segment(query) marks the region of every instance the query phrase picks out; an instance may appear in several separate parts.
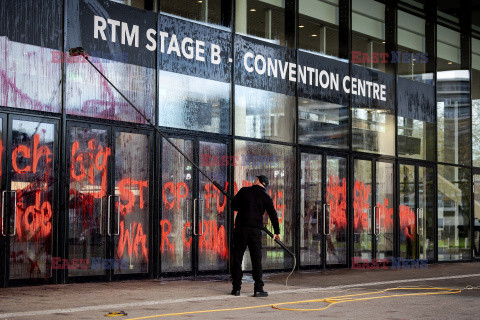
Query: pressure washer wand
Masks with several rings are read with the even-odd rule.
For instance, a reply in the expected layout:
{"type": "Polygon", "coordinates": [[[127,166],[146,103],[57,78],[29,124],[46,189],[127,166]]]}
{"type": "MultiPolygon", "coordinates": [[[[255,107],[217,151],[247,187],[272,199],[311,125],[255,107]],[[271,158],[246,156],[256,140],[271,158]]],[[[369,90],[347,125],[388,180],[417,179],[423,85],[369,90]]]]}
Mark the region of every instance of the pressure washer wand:
{"type": "MultiPolygon", "coordinates": [[[[232,198],[223,188],[220,184],[212,179],[200,168],[185,154],[163,133],[130,101],[109,79],[92,63],[85,52],[83,47],[78,47],[76,48],[71,48],[69,51],[70,56],[83,56],[86,61],[118,92],[139,115],[159,134],[171,145],[199,172],[209,181],[223,194],[230,200],[232,200],[232,198]]],[[[290,251],[284,243],[277,239],[274,240],[295,259],[295,255],[290,251]]],[[[271,237],[273,238],[274,236],[267,228],[262,229],[271,237]]]]}

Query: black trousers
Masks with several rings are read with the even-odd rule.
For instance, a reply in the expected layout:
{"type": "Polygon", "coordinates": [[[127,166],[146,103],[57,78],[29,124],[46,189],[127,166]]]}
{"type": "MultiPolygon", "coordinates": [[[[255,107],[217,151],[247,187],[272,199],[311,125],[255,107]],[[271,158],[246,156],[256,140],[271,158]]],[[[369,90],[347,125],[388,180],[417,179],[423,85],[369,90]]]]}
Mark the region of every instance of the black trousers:
{"type": "Polygon", "coordinates": [[[262,291],[264,284],[262,280],[262,233],[260,229],[248,227],[242,227],[240,228],[235,228],[233,234],[231,264],[231,271],[233,290],[241,290],[242,279],[243,275],[242,266],[243,257],[246,249],[248,247],[250,254],[252,265],[252,275],[255,282],[254,289],[256,291],[262,291]]]}

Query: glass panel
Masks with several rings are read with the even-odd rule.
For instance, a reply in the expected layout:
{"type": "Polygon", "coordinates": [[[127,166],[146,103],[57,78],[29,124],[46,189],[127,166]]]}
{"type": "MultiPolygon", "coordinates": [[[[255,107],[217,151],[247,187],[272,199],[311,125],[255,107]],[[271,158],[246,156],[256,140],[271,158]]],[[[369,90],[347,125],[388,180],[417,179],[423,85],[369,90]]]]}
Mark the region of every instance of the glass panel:
{"type": "Polygon", "coordinates": [[[327,157],[327,177],[326,200],[329,216],[326,217],[326,221],[329,221],[328,230],[329,235],[326,236],[327,254],[327,264],[347,264],[347,216],[346,212],[347,208],[347,201],[346,196],[347,185],[346,180],[347,175],[346,158],[327,157]]]}
{"type": "Polygon", "coordinates": [[[235,135],[240,136],[289,142],[294,142],[295,126],[295,97],[287,95],[240,86],[235,86],[235,135]]]}
{"type": "Polygon", "coordinates": [[[300,18],[299,19],[299,48],[318,52],[337,57],[339,56],[339,30],[338,32],[339,16],[338,1],[300,0],[299,5],[300,18]]]}
{"type": "Polygon", "coordinates": [[[435,190],[434,169],[432,168],[419,167],[419,208],[420,208],[418,221],[419,229],[419,258],[423,259],[434,260],[435,229],[435,190]]]}
{"type": "MultiPolygon", "coordinates": [[[[227,241],[227,198],[202,175],[200,173],[199,177],[200,181],[199,185],[200,189],[199,200],[201,198],[199,214],[199,233],[204,234],[199,237],[198,250],[199,248],[199,270],[227,270],[228,254],[229,253],[227,241]]],[[[209,165],[205,166],[206,162],[201,163],[201,168],[215,181],[226,187],[223,189],[227,192],[228,186],[227,177],[228,163],[216,161],[217,160],[227,159],[227,146],[224,144],[204,142],[200,142],[200,159],[209,159],[209,165]]]]}
{"type": "Polygon", "coordinates": [[[225,15],[227,12],[222,11],[226,11],[231,14],[231,1],[213,0],[162,0],[160,3],[160,10],[163,12],[169,13],[193,20],[205,22],[217,25],[223,25],[228,27],[230,25],[224,20],[226,19],[225,15]],[[223,13],[223,19],[221,18],[223,13]]]}
{"type": "Polygon", "coordinates": [[[376,162],[376,205],[375,220],[378,236],[376,237],[377,251],[376,258],[382,259],[393,258],[394,236],[393,232],[394,228],[393,203],[394,205],[394,165],[391,163],[376,162]]]}
{"type": "Polygon", "coordinates": [[[437,138],[438,161],[455,164],[470,165],[471,161],[470,126],[470,77],[469,70],[460,70],[460,33],[454,31],[437,25],[438,40],[437,45],[438,56],[437,63],[437,138]]]}
{"type": "Polygon", "coordinates": [[[0,51],[2,58],[0,64],[0,105],[5,106],[40,111],[56,112],[57,113],[61,112],[61,78],[62,74],[61,63],[62,52],[60,51],[11,41],[5,36],[0,36],[0,51]]]}
{"type": "Polygon", "coordinates": [[[472,128],[472,138],[473,160],[473,165],[480,168],[480,127],[476,124],[480,123],[480,40],[472,38],[472,64],[471,79],[472,83],[471,87],[472,93],[472,123],[474,124],[472,128]]]}
{"type": "Polygon", "coordinates": [[[132,6],[138,8],[148,10],[152,10],[156,11],[156,0],[108,0],[110,1],[123,4],[132,6]]]}
{"type": "Polygon", "coordinates": [[[403,54],[397,63],[399,76],[412,80],[426,83],[433,84],[433,73],[427,73],[427,63],[429,58],[432,59],[434,55],[429,52],[426,52],[426,43],[425,28],[426,24],[425,20],[414,15],[402,11],[398,11],[398,50],[403,54]],[[408,58],[404,58],[406,54],[408,58]]]}
{"type": "Polygon", "coordinates": [[[480,186],[479,188],[480,182],[480,175],[476,174],[474,176],[475,187],[474,190],[475,201],[474,199],[474,210],[475,214],[474,221],[474,255],[476,259],[480,258],[480,186]]]}
{"type": "MultiPolygon", "coordinates": [[[[235,156],[239,156],[242,160],[241,165],[235,167],[235,192],[237,192],[241,187],[251,185],[257,175],[263,174],[269,178],[270,182],[267,191],[272,198],[278,215],[282,240],[287,246],[292,246],[294,234],[293,231],[295,226],[293,213],[293,199],[295,179],[294,161],[295,159],[292,147],[271,144],[250,142],[235,140],[235,156]]],[[[262,261],[264,269],[276,269],[291,268],[294,260],[269,237],[263,235],[263,250],[262,261]]],[[[251,270],[250,256],[246,254],[244,260],[244,270],[251,270]]],[[[264,222],[268,222],[267,228],[273,230],[269,219],[266,215],[264,222]]]]}
{"type": "Polygon", "coordinates": [[[374,62],[374,59],[359,59],[362,61],[356,61],[353,59],[353,55],[358,55],[359,51],[362,58],[364,53],[365,54],[372,58],[372,53],[385,53],[385,5],[373,0],[357,0],[352,2],[352,28],[353,32],[352,39],[352,62],[361,65],[381,71],[385,72],[385,62],[381,62],[385,59],[380,58],[378,62],[374,62]]]}
{"type": "MultiPolygon", "coordinates": [[[[162,220],[160,221],[161,231],[160,248],[162,272],[185,271],[192,271],[192,219],[193,199],[192,195],[193,185],[193,170],[191,164],[176,150],[167,142],[163,139],[162,166],[162,220]]],[[[193,154],[193,146],[191,141],[180,139],[171,139],[179,149],[191,159],[193,154]]]]}
{"type": "MultiPolygon", "coordinates": [[[[66,63],[66,81],[65,88],[66,110],[68,114],[131,122],[142,123],[147,123],[88,62],[77,61],[77,63],[66,63]]],[[[101,58],[93,58],[91,59],[100,70],[148,119],[153,119],[155,102],[155,70],[144,67],[101,58]]]]}
{"type": "MultiPolygon", "coordinates": [[[[149,256],[148,245],[150,241],[149,228],[149,213],[150,209],[149,192],[149,180],[150,170],[149,166],[150,152],[150,145],[148,136],[140,134],[117,132],[115,135],[115,195],[120,196],[120,204],[115,211],[119,210],[120,217],[119,228],[119,236],[115,236],[115,258],[120,260],[119,265],[115,264],[115,273],[125,274],[130,273],[148,273],[148,268],[149,256]]],[[[115,217],[114,221],[117,221],[117,217],[115,217]]],[[[111,214],[114,214],[113,209],[111,214]]]]}
{"type": "Polygon", "coordinates": [[[348,107],[321,101],[301,98],[299,100],[299,110],[298,114],[299,120],[299,142],[310,145],[329,147],[333,147],[348,148],[348,107]]]}
{"type": "Polygon", "coordinates": [[[438,170],[438,261],[458,260],[466,260],[471,259],[471,235],[470,230],[471,208],[471,170],[449,166],[439,165],[438,170]]]}
{"type": "Polygon", "coordinates": [[[11,210],[11,217],[16,223],[10,222],[10,225],[15,225],[16,236],[11,237],[10,248],[10,279],[41,278],[51,278],[52,259],[51,259],[53,239],[52,235],[53,215],[56,205],[53,201],[56,177],[54,175],[55,151],[55,126],[51,124],[18,120],[12,120],[12,149],[11,190],[16,192],[16,205],[15,210],[11,210]]]}
{"type": "Polygon", "coordinates": [[[354,164],[354,184],[353,195],[354,217],[354,257],[360,257],[363,259],[372,259],[372,212],[371,208],[372,200],[372,165],[371,161],[355,159],[354,164]]]}
{"type": "Polygon", "coordinates": [[[358,108],[354,106],[352,109],[352,140],[354,150],[384,154],[393,155],[395,154],[395,115],[393,110],[379,110],[363,108],[358,108]]]}
{"type": "Polygon", "coordinates": [[[236,0],[236,32],[242,34],[247,34],[267,39],[273,40],[274,43],[285,46],[286,45],[285,32],[285,1],[268,1],[246,0],[236,0]]]}
{"type": "Polygon", "coordinates": [[[68,269],[69,276],[103,275],[105,271],[103,261],[106,257],[106,236],[108,178],[108,160],[111,155],[111,148],[107,146],[107,130],[73,127],[70,131],[71,144],[70,149],[70,184],[68,208],[69,234],[69,258],[72,264],[75,258],[79,263],[79,268],[68,269]],[[88,269],[84,266],[88,260],[92,262],[92,267],[88,269]]]}
{"type": "Polygon", "coordinates": [[[435,156],[434,152],[435,140],[435,123],[398,116],[397,118],[398,132],[398,153],[399,155],[411,158],[428,160],[433,161],[435,156]]]}
{"type": "Polygon", "coordinates": [[[159,116],[158,124],[162,126],[219,133],[226,134],[230,134],[230,99],[231,85],[227,83],[200,78],[164,71],[160,71],[159,82],[159,116]]]}
{"type": "Polygon", "coordinates": [[[322,264],[321,255],[321,243],[322,235],[321,231],[322,203],[322,155],[302,153],[301,158],[301,176],[300,227],[300,261],[302,266],[311,265],[315,265],[319,266],[322,264]]]}
{"type": "Polygon", "coordinates": [[[408,259],[416,259],[416,216],[415,209],[416,211],[415,184],[415,166],[409,165],[400,165],[399,185],[400,197],[399,208],[400,230],[400,257],[408,259]]]}

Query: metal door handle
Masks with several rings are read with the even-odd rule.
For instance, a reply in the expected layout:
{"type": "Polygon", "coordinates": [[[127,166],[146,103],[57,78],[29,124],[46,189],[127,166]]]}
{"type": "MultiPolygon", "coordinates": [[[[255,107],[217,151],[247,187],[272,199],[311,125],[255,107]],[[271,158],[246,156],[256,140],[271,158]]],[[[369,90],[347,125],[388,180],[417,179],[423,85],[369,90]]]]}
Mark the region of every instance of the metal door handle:
{"type": "Polygon", "coordinates": [[[417,208],[416,213],[416,234],[418,237],[419,233],[419,212],[420,208],[417,208]]]}
{"type": "Polygon", "coordinates": [[[377,236],[379,235],[379,229],[377,216],[377,212],[378,206],[374,206],[374,223],[375,221],[374,228],[374,235],[377,236]]]}
{"type": "Polygon", "coordinates": [[[101,197],[100,200],[100,218],[99,220],[100,230],[99,234],[102,235],[103,235],[103,197],[101,197]]]}
{"type": "Polygon", "coordinates": [[[0,219],[1,227],[1,232],[2,236],[6,236],[6,234],[4,232],[4,213],[5,205],[4,207],[5,201],[4,202],[5,193],[8,191],[2,191],[2,197],[1,214],[1,221],[0,219]]]}
{"type": "MultiPolygon", "coordinates": [[[[186,199],[185,201],[187,216],[188,217],[190,216],[189,207],[189,203],[191,199],[186,199]]],[[[191,232],[191,227],[189,227],[189,228],[191,232]]]]}
{"type": "Polygon", "coordinates": [[[316,204],[316,231],[317,235],[319,233],[318,228],[319,230],[319,206],[320,205],[316,204]]]}
{"type": "Polygon", "coordinates": [[[422,238],[425,234],[424,235],[425,230],[425,226],[424,228],[423,223],[425,220],[424,214],[424,210],[425,209],[421,208],[420,209],[422,220],[422,238]]]}
{"type": "Polygon", "coordinates": [[[197,203],[198,199],[193,199],[193,235],[198,235],[196,231],[197,227],[196,229],[196,211],[197,203]]]}
{"type": "Polygon", "coordinates": [[[329,213],[328,223],[329,228],[328,229],[328,233],[326,233],[326,226],[327,222],[326,215],[326,209],[327,205],[329,208],[329,212],[330,212],[331,208],[331,205],[329,204],[324,204],[323,206],[324,210],[323,229],[323,235],[330,235],[330,224],[331,218],[329,213]]]}
{"type": "Polygon", "coordinates": [[[197,234],[200,236],[203,236],[204,234],[204,222],[203,224],[204,219],[204,215],[205,207],[202,203],[204,203],[204,199],[200,199],[199,201],[200,205],[201,217],[201,233],[197,234]]]}

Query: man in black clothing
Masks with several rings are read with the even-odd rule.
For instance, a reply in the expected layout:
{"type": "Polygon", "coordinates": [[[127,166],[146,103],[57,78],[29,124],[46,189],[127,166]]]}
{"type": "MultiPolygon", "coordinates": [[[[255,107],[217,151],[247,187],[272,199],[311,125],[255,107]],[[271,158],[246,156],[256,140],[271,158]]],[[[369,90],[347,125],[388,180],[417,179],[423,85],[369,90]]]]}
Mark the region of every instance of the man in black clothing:
{"type": "Polygon", "coordinates": [[[277,214],[270,196],[266,193],[265,189],[268,185],[268,177],[261,175],[256,177],[254,185],[250,187],[244,187],[237,193],[232,201],[232,209],[238,212],[235,221],[235,227],[233,233],[231,269],[232,281],[233,288],[232,295],[239,296],[240,294],[243,272],[242,271],[242,262],[245,251],[248,245],[252,263],[252,275],[255,282],[254,289],[254,297],[265,297],[269,294],[263,290],[264,284],[262,280],[262,239],[263,217],[266,210],[274,229],[274,239],[280,240],[280,232],[277,214]]]}

